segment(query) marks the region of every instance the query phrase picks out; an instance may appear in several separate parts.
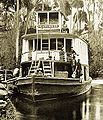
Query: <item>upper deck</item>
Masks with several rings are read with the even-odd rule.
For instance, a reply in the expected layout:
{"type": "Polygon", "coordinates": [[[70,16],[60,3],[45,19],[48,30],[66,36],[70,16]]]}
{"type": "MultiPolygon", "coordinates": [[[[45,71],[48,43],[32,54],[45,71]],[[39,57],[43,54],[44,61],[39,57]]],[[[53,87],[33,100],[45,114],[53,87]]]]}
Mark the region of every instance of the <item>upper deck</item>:
{"type": "Polygon", "coordinates": [[[66,20],[67,21],[68,21],[68,17],[67,19],[60,11],[38,11],[34,13],[35,17],[35,20],[33,21],[32,19],[31,22],[29,20],[28,31],[27,29],[27,34],[34,33],[45,33],[49,32],[47,33],[54,32],[59,33],[64,32],[68,32],[67,31],[65,30],[63,31],[64,27],[63,29],[64,26],[66,30],[67,29],[68,27],[68,31],[69,31],[68,25],[67,27],[66,20]],[[65,20],[65,25],[64,23],[65,20]]]}
{"type": "Polygon", "coordinates": [[[68,60],[68,54],[72,53],[71,52],[71,46],[79,56],[76,57],[76,59],[81,59],[81,63],[83,64],[87,64],[88,66],[88,55],[87,42],[83,39],[79,39],[81,38],[74,34],[69,33],[70,29],[67,25],[66,23],[68,19],[59,11],[38,11],[36,12],[35,13],[35,19],[31,19],[33,23],[29,22],[30,23],[26,34],[22,36],[23,41],[22,48],[22,52],[21,63],[23,63],[41,59],[42,58],[44,58],[44,60],[47,60],[49,55],[50,56],[52,57],[52,60],[59,61],[60,61],[61,58],[60,53],[63,48],[64,56],[64,61],[67,62],[68,60]]]}

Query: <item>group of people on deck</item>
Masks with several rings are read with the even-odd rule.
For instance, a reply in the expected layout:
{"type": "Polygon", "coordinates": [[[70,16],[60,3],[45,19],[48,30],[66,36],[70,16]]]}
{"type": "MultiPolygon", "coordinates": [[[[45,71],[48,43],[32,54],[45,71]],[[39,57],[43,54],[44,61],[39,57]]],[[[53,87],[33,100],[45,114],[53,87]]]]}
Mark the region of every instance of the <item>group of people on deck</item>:
{"type": "Polygon", "coordinates": [[[82,77],[82,68],[80,63],[80,59],[79,58],[77,62],[76,63],[75,57],[75,55],[72,60],[72,65],[71,63],[72,67],[72,77],[80,78],[81,75],[82,77]]]}
{"type": "Polygon", "coordinates": [[[78,57],[78,54],[73,50],[73,46],[71,49],[71,54],[72,60],[71,61],[72,73],[72,77],[80,78],[81,75],[82,77],[82,65],[81,67],[80,59],[77,60],[79,61],[76,61],[75,56],[77,55],[78,57]]]}
{"type": "MultiPolygon", "coordinates": [[[[70,53],[67,53],[67,61],[71,61],[71,68],[69,65],[69,68],[68,73],[69,73],[68,77],[70,77],[81,78],[79,77],[83,75],[82,72],[82,67],[80,61],[80,59],[76,60],[76,56],[78,56],[78,55],[74,50],[72,46],[71,49],[70,53]]],[[[60,60],[65,61],[64,51],[63,46],[64,45],[62,45],[60,53],[60,60]]]]}

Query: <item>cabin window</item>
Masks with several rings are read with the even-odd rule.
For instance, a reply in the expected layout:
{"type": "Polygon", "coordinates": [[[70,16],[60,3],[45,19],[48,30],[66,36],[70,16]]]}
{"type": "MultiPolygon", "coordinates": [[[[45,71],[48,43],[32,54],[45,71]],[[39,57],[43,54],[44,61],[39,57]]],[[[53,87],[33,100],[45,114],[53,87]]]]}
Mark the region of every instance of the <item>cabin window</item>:
{"type": "Polygon", "coordinates": [[[33,49],[33,40],[29,40],[29,51],[32,51],[33,49]]]}
{"type": "Polygon", "coordinates": [[[35,39],[35,50],[41,50],[41,40],[40,39],[36,40],[38,39],[35,39]],[[37,43],[38,40],[38,45],[37,43]]]}
{"type": "Polygon", "coordinates": [[[66,39],[66,52],[70,52],[71,50],[71,39],[66,39]]]}
{"type": "Polygon", "coordinates": [[[47,13],[39,13],[38,15],[40,25],[41,24],[46,24],[47,22],[47,13]]]}
{"type": "Polygon", "coordinates": [[[48,50],[49,45],[48,40],[49,39],[45,39],[43,40],[42,41],[42,50],[48,50]]]}
{"type": "Polygon", "coordinates": [[[61,50],[64,46],[64,39],[63,38],[59,38],[58,40],[57,38],[57,44],[58,50],[61,50]]]}
{"type": "Polygon", "coordinates": [[[41,41],[42,40],[38,39],[38,50],[41,50],[41,41]]]}
{"type": "Polygon", "coordinates": [[[56,39],[50,39],[50,50],[56,50],[56,39]]]}
{"type": "Polygon", "coordinates": [[[58,12],[54,13],[49,13],[49,24],[57,24],[58,22],[58,12]]]}

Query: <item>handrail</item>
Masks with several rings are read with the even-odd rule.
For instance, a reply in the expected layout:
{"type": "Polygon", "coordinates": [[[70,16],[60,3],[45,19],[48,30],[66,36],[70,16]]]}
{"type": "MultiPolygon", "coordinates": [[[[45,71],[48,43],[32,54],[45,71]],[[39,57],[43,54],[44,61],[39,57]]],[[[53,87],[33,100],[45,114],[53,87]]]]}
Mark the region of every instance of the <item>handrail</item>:
{"type": "MultiPolygon", "coordinates": [[[[31,56],[32,60],[36,60],[35,56],[36,54],[40,59],[40,54],[42,58],[43,57],[44,57],[44,59],[46,54],[46,59],[49,59],[49,56],[51,56],[53,61],[53,58],[55,58],[55,61],[57,57],[57,60],[62,60],[66,62],[70,60],[71,58],[72,60],[72,57],[70,53],[71,52],[66,52],[59,50],[47,51],[49,50],[40,51],[42,50],[38,50],[36,51],[32,51],[30,52],[30,51],[22,53],[22,55],[26,56],[25,55],[27,56],[28,59],[29,55],[30,54],[31,54],[31,56]],[[35,54],[34,56],[33,54],[34,52],[35,54]],[[45,54],[44,56],[42,55],[45,54]],[[61,51],[61,55],[60,53],[61,51]],[[63,52],[63,53],[62,54],[62,52],[63,52]],[[26,55],[26,54],[27,54],[28,55],[26,55]]],[[[25,61],[25,58],[22,60],[25,61]]],[[[27,59],[26,60],[27,62],[27,59]]]]}
{"type": "MultiPolygon", "coordinates": [[[[43,53],[48,53],[51,52],[49,53],[56,52],[60,52],[62,50],[49,50],[51,51],[45,50],[41,50],[43,51],[39,50],[34,51],[36,50],[32,51],[30,52],[30,51],[22,53],[23,54],[21,55],[34,52],[43,53]]],[[[63,52],[68,54],[69,53],[70,55],[70,52],[63,52]]]]}

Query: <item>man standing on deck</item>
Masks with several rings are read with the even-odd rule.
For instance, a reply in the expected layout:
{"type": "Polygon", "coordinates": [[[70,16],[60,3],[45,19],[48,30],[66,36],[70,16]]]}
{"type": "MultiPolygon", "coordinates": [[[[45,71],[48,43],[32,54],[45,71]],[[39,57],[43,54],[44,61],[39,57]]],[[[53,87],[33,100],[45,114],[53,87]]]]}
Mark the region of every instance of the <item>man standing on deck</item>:
{"type": "Polygon", "coordinates": [[[79,77],[83,75],[82,72],[82,67],[80,63],[80,59],[79,58],[76,66],[76,78],[81,78],[79,77]]]}
{"type": "Polygon", "coordinates": [[[71,57],[73,57],[77,55],[78,57],[78,55],[74,50],[72,46],[71,48],[71,57]]]}

